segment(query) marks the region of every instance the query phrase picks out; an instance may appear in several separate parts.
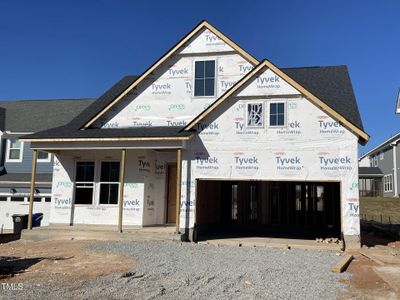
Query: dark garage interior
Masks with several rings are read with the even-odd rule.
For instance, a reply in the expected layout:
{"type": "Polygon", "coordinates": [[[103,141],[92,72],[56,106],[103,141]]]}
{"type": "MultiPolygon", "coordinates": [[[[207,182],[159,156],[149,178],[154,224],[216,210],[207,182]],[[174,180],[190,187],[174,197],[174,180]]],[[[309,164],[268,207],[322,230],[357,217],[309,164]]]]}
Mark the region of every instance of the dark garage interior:
{"type": "Polygon", "coordinates": [[[196,222],[195,227],[195,238],[199,240],[228,237],[246,237],[255,236],[265,237],[309,239],[335,237],[340,238],[341,227],[340,208],[340,182],[305,182],[243,181],[197,180],[196,222]]]}

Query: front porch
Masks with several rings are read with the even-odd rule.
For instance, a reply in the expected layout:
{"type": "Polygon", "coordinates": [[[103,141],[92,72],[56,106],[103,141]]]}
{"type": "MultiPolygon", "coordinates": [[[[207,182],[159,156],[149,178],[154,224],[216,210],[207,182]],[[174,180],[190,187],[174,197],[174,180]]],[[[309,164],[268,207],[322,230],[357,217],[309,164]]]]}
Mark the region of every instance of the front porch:
{"type": "MultiPolygon", "coordinates": [[[[37,151],[47,151],[54,154],[55,158],[52,187],[52,194],[50,216],[50,223],[76,227],[85,231],[84,226],[92,225],[97,226],[107,226],[105,232],[109,232],[112,227],[117,232],[133,230],[135,227],[167,225],[174,228],[179,233],[180,225],[181,174],[183,141],[133,141],[109,143],[105,144],[95,143],[45,144],[41,143],[33,144],[33,155],[31,189],[31,195],[34,195],[36,171],[37,151]]],[[[33,197],[29,199],[29,221],[28,228],[31,229],[31,217],[33,210],[33,197]]],[[[91,231],[96,227],[90,227],[91,231]]]]}

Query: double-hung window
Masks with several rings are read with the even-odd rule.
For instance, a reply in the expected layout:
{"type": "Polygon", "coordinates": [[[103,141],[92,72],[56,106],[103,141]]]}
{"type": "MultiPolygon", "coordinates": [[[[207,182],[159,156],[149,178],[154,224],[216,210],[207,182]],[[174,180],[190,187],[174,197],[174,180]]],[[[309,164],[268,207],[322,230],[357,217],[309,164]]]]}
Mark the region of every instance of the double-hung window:
{"type": "Polygon", "coordinates": [[[204,61],[195,61],[195,67],[194,90],[194,97],[212,96],[216,95],[215,94],[215,60],[206,60],[204,61]]]}
{"type": "Polygon", "coordinates": [[[384,176],[384,192],[391,192],[393,189],[393,178],[392,174],[389,174],[384,176]]]}
{"type": "Polygon", "coordinates": [[[101,164],[100,187],[100,191],[99,204],[118,204],[119,179],[120,167],[120,163],[118,162],[103,161],[101,164]]]}
{"type": "Polygon", "coordinates": [[[76,163],[75,184],[75,204],[92,204],[93,202],[94,181],[95,167],[95,162],[91,161],[80,161],[76,163]]]}
{"type": "Polygon", "coordinates": [[[6,161],[11,162],[22,162],[23,152],[23,143],[21,142],[17,139],[8,139],[7,142],[7,152],[6,161]]]}
{"type": "Polygon", "coordinates": [[[263,127],[264,125],[264,108],[263,103],[247,103],[246,114],[246,127],[252,128],[259,127],[263,127]]]}
{"type": "Polygon", "coordinates": [[[274,127],[282,127],[286,125],[286,115],[285,102],[270,102],[269,105],[269,126],[274,127]]]}

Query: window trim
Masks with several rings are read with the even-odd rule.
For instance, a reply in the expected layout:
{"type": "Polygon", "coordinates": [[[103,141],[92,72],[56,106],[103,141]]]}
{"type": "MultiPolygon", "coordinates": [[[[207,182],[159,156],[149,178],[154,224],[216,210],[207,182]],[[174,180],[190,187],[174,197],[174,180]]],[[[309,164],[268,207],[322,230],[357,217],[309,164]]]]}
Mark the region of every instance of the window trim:
{"type": "MultiPolygon", "coordinates": [[[[11,144],[11,140],[14,140],[14,139],[8,139],[7,138],[6,149],[6,157],[5,161],[8,162],[22,162],[23,160],[23,154],[24,146],[24,142],[20,141],[20,154],[18,159],[13,159],[9,158],[11,147],[10,149],[11,144]]],[[[19,140],[18,139],[18,138],[15,138],[15,140],[19,140]]],[[[15,149],[17,148],[12,148],[15,149]]]]}
{"type": "Polygon", "coordinates": [[[251,101],[247,102],[246,101],[245,112],[245,128],[252,129],[264,129],[265,127],[265,102],[263,101],[251,101]],[[248,105],[251,104],[261,104],[262,106],[262,119],[261,117],[262,122],[262,126],[248,126],[248,105]]]}
{"type": "Polygon", "coordinates": [[[384,151],[381,151],[379,154],[379,156],[380,160],[384,160],[384,151]]]}
{"type": "Polygon", "coordinates": [[[384,187],[383,185],[384,191],[385,193],[392,192],[393,192],[393,174],[387,174],[385,175],[384,176],[384,181],[383,183],[384,187]],[[390,181],[387,181],[388,178],[390,178],[390,181]]]}
{"type": "MultiPolygon", "coordinates": [[[[47,162],[51,162],[51,156],[52,154],[48,152],[46,152],[44,153],[48,153],[48,158],[44,159],[41,159],[37,158],[37,162],[40,163],[47,162]]],[[[39,152],[43,152],[45,151],[39,151],[38,149],[38,155],[39,153],[39,152]]]]}
{"type": "Polygon", "coordinates": [[[96,160],[92,160],[88,159],[89,160],[83,159],[78,159],[80,160],[75,160],[74,167],[74,172],[73,191],[73,206],[83,207],[96,206],[96,192],[97,194],[96,181],[97,164],[96,160]],[[77,182],[76,179],[77,162],[93,162],[94,164],[94,175],[93,182],[83,182],[81,181],[77,182]],[[93,189],[92,198],[92,203],[90,204],[78,204],[74,201],[76,201],[76,188],[77,183],[91,183],[93,184],[92,189],[93,189]]]}
{"type": "Polygon", "coordinates": [[[378,167],[378,155],[376,155],[378,154],[374,155],[373,160],[373,167],[378,167]]]}
{"type": "Polygon", "coordinates": [[[98,190],[96,195],[97,199],[97,204],[95,205],[102,206],[111,207],[115,207],[119,205],[119,199],[118,200],[117,198],[117,203],[115,204],[104,203],[100,203],[100,199],[101,187],[102,184],[117,184],[118,186],[118,199],[119,197],[120,185],[120,180],[117,182],[105,182],[101,181],[101,167],[103,162],[118,162],[119,164],[119,177],[120,175],[121,168],[121,164],[120,160],[102,160],[98,163],[100,163],[99,169],[98,180],[97,185],[98,183],[98,190]]]}
{"type": "Polygon", "coordinates": [[[193,76],[192,80],[193,88],[192,94],[193,98],[215,98],[217,95],[217,69],[218,71],[217,63],[217,59],[215,58],[204,59],[198,58],[199,59],[194,59],[193,64],[193,76]],[[196,79],[195,74],[196,69],[195,71],[196,62],[204,62],[207,61],[214,61],[214,95],[204,96],[196,96],[195,93],[195,83],[196,79]]]}
{"type": "Polygon", "coordinates": [[[268,127],[273,128],[283,128],[287,127],[287,101],[285,100],[274,100],[272,101],[268,101],[268,111],[267,115],[268,121],[268,127]],[[284,125],[270,125],[271,111],[270,112],[271,106],[271,104],[276,104],[283,103],[284,105],[284,125]]]}

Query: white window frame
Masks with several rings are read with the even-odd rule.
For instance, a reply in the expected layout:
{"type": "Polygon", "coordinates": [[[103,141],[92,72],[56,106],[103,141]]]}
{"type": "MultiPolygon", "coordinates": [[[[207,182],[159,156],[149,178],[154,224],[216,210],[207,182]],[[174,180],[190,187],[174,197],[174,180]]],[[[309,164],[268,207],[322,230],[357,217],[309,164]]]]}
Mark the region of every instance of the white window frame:
{"type": "MultiPolygon", "coordinates": [[[[75,206],[82,207],[95,206],[96,204],[97,187],[96,182],[96,178],[97,164],[96,160],[84,159],[78,159],[80,160],[75,160],[74,171],[74,176],[73,189],[74,187],[73,194],[73,205],[75,206]],[[94,175],[93,182],[77,182],[76,179],[77,162],[93,162],[94,164],[94,175]],[[92,196],[92,203],[90,204],[77,204],[75,201],[76,194],[75,192],[77,184],[84,184],[87,183],[93,183],[92,187],[93,191],[92,196]]],[[[81,187],[84,188],[86,187],[81,187]]]]}
{"type": "Polygon", "coordinates": [[[206,58],[202,59],[198,58],[193,61],[193,78],[192,82],[193,86],[192,93],[193,98],[215,98],[217,94],[217,72],[218,68],[217,63],[217,59],[215,58],[206,58]],[[214,95],[204,96],[195,96],[195,81],[196,79],[195,74],[195,70],[196,62],[203,62],[206,61],[214,61],[215,68],[214,71],[214,95]]]}
{"type": "Polygon", "coordinates": [[[116,182],[106,182],[100,181],[101,179],[101,166],[103,162],[118,162],[119,164],[119,173],[121,170],[121,162],[118,160],[101,160],[100,162],[99,160],[98,175],[98,186],[96,196],[97,200],[96,202],[98,206],[104,206],[109,207],[118,206],[119,202],[119,199],[117,199],[117,203],[116,204],[112,204],[100,203],[100,199],[101,187],[102,184],[118,184],[118,194],[119,196],[120,185],[120,181],[116,182]]]}
{"type": "Polygon", "coordinates": [[[378,155],[376,154],[373,158],[373,165],[374,167],[378,167],[378,155]]]}
{"type": "MultiPolygon", "coordinates": [[[[19,140],[16,138],[14,139],[7,139],[6,154],[6,162],[22,162],[23,158],[24,142],[21,142],[20,140],[20,154],[18,159],[13,159],[9,158],[10,152],[11,140],[19,140]]],[[[15,149],[17,148],[12,148],[15,149]]]]}
{"type": "MultiPolygon", "coordinates": [[[[49,162],[51,161],[51,153],[46,152],[44,153],[48,153],[48,158],[44,159],[41,159],[37,158],[37,161],[38,163],[49,162]]],[[[38,155],[39,153],[40,152],[45,152],[43,151],[39,151],[38,149],[38,155]]]]}
{"type": "Polygon", "coordinates": [[[380,159],[380,160],[384,160],[384,153],[382,150],[379,155],[380,159]]]}
{"type": "Polygon", "coordinates": [[[268,101],[267,117],[268,127],[273,128],[283,128],[287,127],[287,101],[283,100],[271,100],[273,101],[268,101]],[[282,103],[284,104],[284,125],[270,125],[270,108],[271,104],[274,104],[277,103],[275,104],[282,103]]]}
{"type": "Polygon", "coordinates": [[[261,101],[257,101],[255,102],[246,102],[245,109],[245,127],[251,129],[263,129],[265,126],[265,103],[261,101]],[[262,106],[262,118],[261,116],[262,125],[260,126],[249,126],[248,123],[248,105],[254,105],[257,104],[261,104],[262,106]]]}
{"type": "Polygon", "coordinates": [[[384,175],[384,192],[392,192],[393,190],[393,174],[386,174],[388,175],[384,175]]]}

